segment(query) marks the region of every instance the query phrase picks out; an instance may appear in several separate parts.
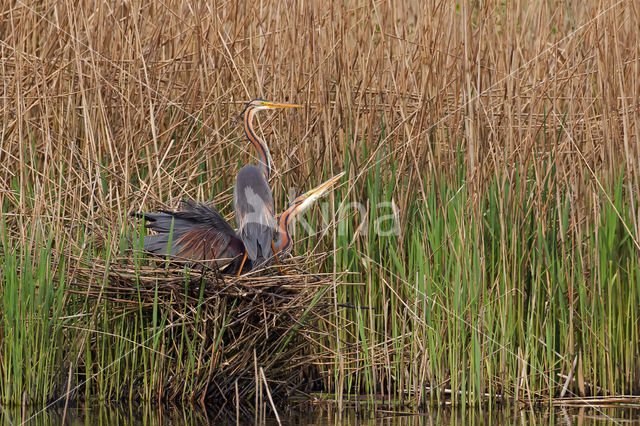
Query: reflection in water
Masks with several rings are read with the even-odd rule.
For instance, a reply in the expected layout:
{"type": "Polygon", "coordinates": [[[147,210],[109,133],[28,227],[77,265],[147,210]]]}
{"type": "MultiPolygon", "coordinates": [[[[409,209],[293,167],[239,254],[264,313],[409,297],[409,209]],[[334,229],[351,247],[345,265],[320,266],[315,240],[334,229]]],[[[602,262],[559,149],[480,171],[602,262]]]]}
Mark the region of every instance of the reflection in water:
{"type": "MultiPolygon", "coordinates": [[[[565,408],[537,409],[533,411],[502,408],[498,409],[461,409],[453,410],[441,407],[434,407],[428,412],[420,415],[376,409],[359,410],[351,409],[344,410],[341,415],[331,406],[305,406],[281,410],[279,414],[283,425],[310,425],[323,426],[362,425],[395,425],[399,426],[422,425],[455,425],[462,424],[477,425],[528,424],[570,425],[615,424],[640,424],[640,407],[632,408],[565,408]]],[[[236,421],[235,412],[172,407],[143,407],[103,405],[96,405],[89,407],[68,408],[64,424],[71,425],[218,425],[248,424],[257,425],[277,425],[276,419],[267,407],[254,417],[242,417],[236,421]]],[[[5,424],[57,425],[62,423],[64,413],[62,408],[51,409],[39,412],[33,409],[26,411],[20,409],[4,407],[0,411],[0,423],[5,424]]]]}

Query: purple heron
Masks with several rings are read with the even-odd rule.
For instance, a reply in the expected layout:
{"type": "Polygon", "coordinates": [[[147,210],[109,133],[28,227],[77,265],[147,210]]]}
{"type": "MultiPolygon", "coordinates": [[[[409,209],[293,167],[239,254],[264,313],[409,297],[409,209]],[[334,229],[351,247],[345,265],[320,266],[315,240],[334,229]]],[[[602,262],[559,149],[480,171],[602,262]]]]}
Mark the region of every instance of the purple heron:
{"type": "Polygon", "coordinates": [[[274,212],[274,204],[271,190],[268,183],[271,173],[271,158],[267,144],[256,133],[253,127],[253,120],[257,111],[284,108],[297,108],[301,105],[271,102],[261,99],[255,99],[248,103],[243,113],[243,122],[245,134],[256,151],[259,165],[246,165],[238,172],[234,189],[234,202],[235,218],[239,236],[243,243],[245,248],[240,268],[241,271],[244,263],[247,259],[255,267],[273,255],[273,238],[276,226],[274,212]]]}

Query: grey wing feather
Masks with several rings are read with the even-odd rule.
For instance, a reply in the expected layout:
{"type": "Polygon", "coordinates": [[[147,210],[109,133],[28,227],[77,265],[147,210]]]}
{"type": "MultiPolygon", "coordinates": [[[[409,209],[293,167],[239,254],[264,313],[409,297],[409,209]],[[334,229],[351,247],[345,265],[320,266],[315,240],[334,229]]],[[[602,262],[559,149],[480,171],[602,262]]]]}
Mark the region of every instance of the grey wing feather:
{"type": "Polygon", "coordinates": [[[203,259],[215,257],[216,253],[228,246],[231,240],[238,237],[235,232],[214,207],[192,201],[188,200],[182,202],[181,211],[163,211],[159,213],[138,213],[134,216],[145,218],[147,227],[159,234],[144,236],[144,249],[157,254],[169,254],[173,256],[181,256],[193,259],[203,259]],[[168,250],[170,235],[173,222],[172,247],[168,250]]]}
{"type": "Polygon", "coordinates": [[[243,167],[237,175],[234,193],[234,202],[236,222],[239,236],[244,244],[248,256],[253,262],[257,259],[266,259],[272,256],[272,245],[275,228],[274,205],[272,193],[264,176],[258,167],[252,165],[248,165],[243,167]]]}
{"type": "Polygon", "coordinates": [[[272,254],[271,244],[273,237],[273,229],[261,224],[253,223],[249,223],[244,227],[240,233],[240,237],[243,242],[249,258],[253,261],[269,258],[272,254]]]}

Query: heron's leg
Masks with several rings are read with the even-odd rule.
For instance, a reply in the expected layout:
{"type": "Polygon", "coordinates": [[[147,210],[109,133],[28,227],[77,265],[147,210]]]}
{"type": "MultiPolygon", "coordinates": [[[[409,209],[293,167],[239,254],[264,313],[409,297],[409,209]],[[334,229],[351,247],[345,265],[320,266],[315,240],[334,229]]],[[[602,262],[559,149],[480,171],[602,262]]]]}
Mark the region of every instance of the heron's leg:
{"type": "Polygon", "coordinates": [[[248,255],[247,256],[247,252],[245,251],[240,267],[238,271],[237,277],[238,276],[240,276],[248,255]]]}
{"type": "Polygon", "coordinates": [[[277,254],[275,246],[273,240],[271,241],[271,245],[275,258],[275,259],[278,265],[282,265],[277,254]]]}
{"type": "Polygon", "coordinates": [[[280,261],[276,251],[274,244],[272,240],[271,244],[274,255],[276,262],[279,266],[279,268],[278,268],[283,275],[294,275],[293,273],[289,272],[285,269],[283,265],[280,261]]]}

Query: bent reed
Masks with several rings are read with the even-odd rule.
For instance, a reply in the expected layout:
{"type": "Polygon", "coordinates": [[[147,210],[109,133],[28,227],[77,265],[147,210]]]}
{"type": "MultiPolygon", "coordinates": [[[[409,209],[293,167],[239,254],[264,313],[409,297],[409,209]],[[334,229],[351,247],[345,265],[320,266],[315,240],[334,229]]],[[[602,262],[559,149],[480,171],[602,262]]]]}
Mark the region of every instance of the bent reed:
{"type": "Polygon", "coordinates": [[[90,0],[1,3],[2,140],[0,151],[0,398],[2,403],[43,405],[75,399],[166,401],[269,404],[265,395],[323,392],[341,404],[362,396],[415,407],[444,400],[457,404],[512,401],[529,404],[569,397],[640,394],[640,144],[638,104],[640,97],[640,10],[634,2],[517,3],[367,2],[222,3],[134,0],[115,5],[90,0]],[[278,213],[291,197],[346,169],[345,181],[297,227],[293,257],[284,260],[298,275],[269,274],[221,281],[215,271],[200,271],[149,258],[139,250],[144,229],[129,219],[130,212],[174,207],[184,198],[213,202],[229,220],[233,177],[242,166],[255,161],[236,118],[247,100],[258,97],[301,103],[301,111],[258,118],[273,158],[272,187],[278,213]]]}

